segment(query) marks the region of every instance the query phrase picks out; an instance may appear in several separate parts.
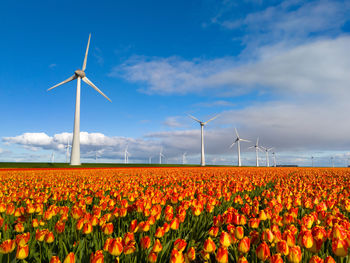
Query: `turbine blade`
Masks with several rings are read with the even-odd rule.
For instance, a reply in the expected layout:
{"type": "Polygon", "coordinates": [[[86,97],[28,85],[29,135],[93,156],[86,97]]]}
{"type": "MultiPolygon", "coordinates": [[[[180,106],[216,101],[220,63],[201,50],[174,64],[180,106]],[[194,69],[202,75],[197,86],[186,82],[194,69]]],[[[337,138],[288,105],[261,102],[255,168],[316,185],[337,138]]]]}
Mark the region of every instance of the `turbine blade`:
{"type": "Polygon", "coordinates": [[[270,148],[266,150],[269,151],[273,149],[273,147],[270,148]]]}
{"type": "Polygon", "coordinates": [[[82,68],[82,71],[85,71],[87,62],[87,59],[89,47],[91,35],[91,34],[90,32],[87,46],[84,60],[82,68]]]}
{"type": "Polygon", "coordinates": [[[205,122],[203,123],[206,124],[211,121],[217,118],[220,114],[217,114],[217,115],[205,122]]]}
{"type": "Polygon", "coordinates": [[[248,142],[252,142],[251,141],[244,139],[240,139],[240,141],[248,142]]]}
{"type": "Polygon", "coordinates": [[[85,77],[83,78],[82,79],[82,80],[93,88],[99,93],[103,96],[108,100],[111,102],[113,102],[100,90],[86,77],[85,77]]]}
{"type": "Polygon", "coordinates": [[[193,116],[189,114],[187,114],[189,117],[198,122],[200,123],[202,122],[193,116]]]}
{"type": "Polygon", "coordinates": [[[229,148],[232,148],[236,142],[236,141],[232,143],[229,148]]]}
{"type": "Polygon", "coordinates": [[[256,148],[254,147],[256,146],[251,146],[246,149],[249,149],[256,148]]]}
{"type": "Polygon", "coordinates": [[[238,139],[239,137],[239,135],[237,129],[235,127],[235,132],[238,139]]]}
{"type": "Polygon", "coordinates": [[[256,143],[256,146],[258,146],[259,138],[258,136],[256,143]]]}
{"type": "Polygon", "coordinates": [[[77,78],[76,75],[74,75],[69,78],[54,86],[48,89],[47,91],[49,91],[59,86],[69,82],[77,78]]]}

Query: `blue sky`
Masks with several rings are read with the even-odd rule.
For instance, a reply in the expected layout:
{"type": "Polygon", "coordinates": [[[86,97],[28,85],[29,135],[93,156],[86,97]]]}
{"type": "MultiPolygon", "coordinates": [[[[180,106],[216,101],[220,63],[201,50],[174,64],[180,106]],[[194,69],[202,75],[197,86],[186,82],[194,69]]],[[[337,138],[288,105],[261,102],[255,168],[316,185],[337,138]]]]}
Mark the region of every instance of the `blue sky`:
{"type": "MultiPolygon", "coordinates": [[[[182,162],[182,153],[187,152],[188,162],[199,163],[199,126],[185,115],[189,113],[204,120],[219,112],[221,117],[207,125],[205,134],[207,162],[225,164],[235,162],[236,152],[227,148],[232,142],[236,126],[242,136],[253,141],[259,136],[261,144],[275,149],[279,163],[297,163],[304,166],[310,163],[310,156],[314,155],[318,165],[329,165],[331,156],[335,157],[336,166],[346,165],[350,145],[348,117],[349,104],[350,56],[347,50],[350,43],[350,1],[261,1],[257,0],[235,1],[205,1],[99,1],[74,1],[21,2],[5,1],[1,2],[0,17],[2,38],[0,49],[2,61],[0,65],[0,124],[0,161],[47,161],[53,151],[57,161],[65,161],[64,146],[72,131],[75,102],[75,81],[48,92],[48,88],[72,75],[75,69],[81,68],[89,32],[92,36],[86,74],[113,102],[109,102],[84,83],[82,89],[81,121],[83,161],[94,161],[96,151],[100,161],[123,162],[125,146],[129,144],[130,162],[148,161],[148,156],[157,156],[162,146],[169,162],[182,162]]],[[[247,149],[248,145],[242,148],[243,164],[254,164],[254,154],[247,149]]]]}

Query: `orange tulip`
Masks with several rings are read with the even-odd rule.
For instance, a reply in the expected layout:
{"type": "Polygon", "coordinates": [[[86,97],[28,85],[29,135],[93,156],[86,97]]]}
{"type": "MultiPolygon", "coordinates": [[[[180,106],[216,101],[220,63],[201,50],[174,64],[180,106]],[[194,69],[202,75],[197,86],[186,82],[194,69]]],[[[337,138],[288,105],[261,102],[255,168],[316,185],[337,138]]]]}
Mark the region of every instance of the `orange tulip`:
{"type": "Polygon", "coordinates": [[[241,240],[244,236],[244,228],[241,226],[237,226],[235,230],[235,237],[239,240],[241,240]]]}
{"type": "Polygon", "coordinates": [[[19,245],[23,246],[27,244],[30,238],[30,233],[28,232],[26,233],[17,235],[15,240],[17,245],[19,245]]]}
{"type": "Polygon", "coordinates": [[[63,221],[58,221],[55,225],[55,231],[60,234],[61,232],[62,234],[65,228],[65,222],[63,221]]]}
{"type": "Polygon", "coordinates": [[[301,250],[299,246],[294,246],[289,249],[289,253],[287,257],[289,262],[293,263],[297,263],[301,262],[302,258],[302,255],[301,250]]]}
{"type": "Polygon", "coordinates": [[[284,240],[282,240],[278,242],[276,248],[278,253],[282,254],[283,256],[287,256],[289,253],[289,247],[286,241],[284,240]]]}
{"type": "Polygon", "coordinates": [[[91,222],[86,222],[83,226],[83,231],[81,231],[85,234],[90,234],[92,231],[93,230],[93,226],[92,226],[91,222]]]}
{"type": "Polygon", "coordinates": [[[149,236],[145,236],[141,238],[140,243],[141,248],[145,250],[149,248],[151,243],[151,240],[149,236]]]}
{"type": "Polygon", "coordinates": [[[196,253],[194,247],[191,247],[187,252],[187,257],[190,261],[194,261],[196,257],[196,253]]]}
{"type": "Polygon", "coordinates": [[[237,263],[249,263],[247,259],[242,255],[238,258],[237,263]]]}
{"type": "Polygon", "coordinates": [[[183,254],[175,248],[174,248],[171,253],[170,260],[171,263],[184,263],[185,261],[183,254]]]}
{"type": "Polygon", "coordinates": [[[209,236],[212,237],[216,237],[218,233],[219,229],[218,227],[214,226],[210,228],[209,232],[209,236]]]}
{"type": "Polygon", "coordinates": [[[231,238],[229,234],[227,232],[223,231],[222,232],[220,236],[220,242],[221,246],[225,247],[229,247],[231,244],[231,238]]]}
{"type": "Polygon", "coordinates": [[[155,263],[157,262],[157,253],[153,252],[152,252],[148,255],[147,260],[148,258],[148,262],[155,263]]]}
{"type": "Polygon", "coordinates": [[[333,239],[332,242],[332,250],[335,255],[340,257],[344,257],[347,256],[348,252],[348,245],[346,241],[345,240],[337,239],[333,239]]]}
{"type": "Polygon", "coordinates": [[[48,231],[45,236],[45,238],[44,238],[46,243],[51,243],[53,242],[55,238],[53,233],[48,231]]]}
{"type": "Polygon", "coordinates": [[[280,254],[275,254],[273,255],[272,255],[270,259],[270,263],[283,263],[283,260],[280,254]]]}
{"type": "Polygon", "coordinates": [[[204,244],[203,249],[206,253],[211,253],[215,251],[216,250],[216,246],[213,240],[209,237],[209,238],[205,240],[204,244]]]}
{"type": "Polygon", "coordinates": [[[106,235],[111,235],[113,232],[114,228],[112,223],[105,223],[102,227],[102,232],[106,235]]]}
{"type": "Polygon", "coordinates": [[[16,258],[21,260],[27,258],[29,254],[29,246],[27,245],[23,246],[18,246],[17,249],[16,254],[16,258]]]}
{"type": "Polygon", "coordinates": [[[61,262],[58,256],[52,256],[49,263],[61,263],[61,262]]]}
{"type": "Polygon", "coordinates": [[[219,247],[216,254],[216,258],[217,262],[222,263],[227,263],[228,261],[228,251],[226,247],[219,247]]]}
{"type": "Polygon", "coordinates": [[[262,242],[256,249],[256,254],[259,259],[263,261],[264,261],[270,258],[270,251],[269,246],[265,243],[267,242],[262,242]]]}
{"type": "Polygon", "coordinates": [[[180,252],[183,252],[185,249],[187,245],[187,242],[185,240],[181,239],[177,239],[174,243],[174,249],[175,249],[180,252]]]}
{"type": "Polygon", "coordinates": [[[8,240],[3,241],[0,246],[0,253],[2,254],[6,254],[10,253],[15,249],[16,245],[16,244],[15,240],[8,239],[8,240]]]}
{"type": "Polygon", "coordinates": [[[123,251],[122,238],[120,237],[113,239],[109,245],[108,248],[109,253],[114,256],[119,256],[123,251]]]}
{"type": "Polygon", "coordinates": [[[324,263],[324,260],[321,258],[315,255],[309,260],[309,263],[324,263]]]}
{"type": "Polygon", "coordinates": [[[75,254],[72,252],[70,252],[66,257],[63,263],[75,263],[75,254]]]}
{"type": "Polygon", "coordinates": [[[90,263],[104,263],[104,259],[103,252],[102,250],[100,250],[96,251],[97,252],[91,254],[90,259],[90,263]]]}
{"type": "Polygon", "coordinates": [[[161,251],[162,251],[163,248],[161,243],[159,239],[156,239],[152,249],[152,252],[159,253],[161,251]]]}
{"type": "Polygon", "coordinates": [[[243,254],[248,253],[250,249],[250,241],[249,237],[243,237],[245,238],[241,239],[238,245],[238,251],[243,254]]]}
{"type": "Polygon", "coordinates": [[[331,256],[327,256],[325,259],[324,263],[336,263],[336,262],[331,256]]]}

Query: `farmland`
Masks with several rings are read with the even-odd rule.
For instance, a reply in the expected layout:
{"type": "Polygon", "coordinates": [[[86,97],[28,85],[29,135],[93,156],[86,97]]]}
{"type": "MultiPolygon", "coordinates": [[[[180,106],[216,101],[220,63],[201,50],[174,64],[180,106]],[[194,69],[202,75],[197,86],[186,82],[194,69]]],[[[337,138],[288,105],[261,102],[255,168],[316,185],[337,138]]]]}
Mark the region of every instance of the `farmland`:
{"type": "Polygon", "coordinates": [[[350,230],[350,172],[345,168],[240,168],[218,167],[172,167],[146,168],[130,167],[103,169],[56,169],[0,170],[0,262],[148,262],[349,262],[350,230]]]}

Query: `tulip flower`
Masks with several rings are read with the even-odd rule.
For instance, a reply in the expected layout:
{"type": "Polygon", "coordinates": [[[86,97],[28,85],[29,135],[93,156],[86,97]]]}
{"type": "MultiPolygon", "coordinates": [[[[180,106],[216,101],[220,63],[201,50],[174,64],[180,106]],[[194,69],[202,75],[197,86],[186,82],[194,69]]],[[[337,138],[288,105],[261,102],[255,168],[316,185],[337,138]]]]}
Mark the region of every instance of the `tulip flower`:
{"type": "Polygon", "coordinates": [[[302,258],[302,255],[301,250],[299,246],[294,246],[289,249],[289,253],[287,257],[289,262],[293,263],[297,263],[301,262],[302,258]]]}
{"type": "Polygon", "coordinates": [[[191,247],[187,252],[187,257],[190,261],[194,261],[196,257],[196,253],[194,247],[191,247]]]}
{"type": "Polygon", "coordinates": [[[227,263],[228,261],[228,251],[226,247],[219,247],[216,254],[216,258],[217,262],[222,263],[227,263]]]}
{"type": "Polygon", "coordinates": [[[149,236],[145,236],[141,238],[140,243],[141,248],[145,250],[149,248],[151,243],[151,240],[149,236]]]}
{"type": "Polygon", "coordinates": [[[91,254],[90,259],[90,263],[104,263],[104,258],[103,251],[101,250],[100,250],[96,251],[97,252],[91,254]]]}
{"type": "Polygon", "coordinates": [[[245,238],[241,239],[238,245],[238,251],[243,254],[245,254],[249,252],[250,248],[250,241],[249,237],[243,237],[245,238]]]}
{"type": "Polygon", "coordinates": [[[18,246],[17,249],[16,254],[16,258],[22,260],[28,257],[29,253],[29,246],[27,245],[23,246],[18,246]]]}
{"type": "Polygon", "coordinates": [[[0,245],[0,253],[2,254],[6,254],[10,253],[15,249],[16,245],[16,244],[15,240],[8,239],[8,240],[3,241],[0,245]]]}
{"type": "Polygon", "coordinates": [[[70,252],[66,257],[63,263],[75,263],[75,254],[72,252],[70,252]]]}
{"type": "Polygon", "coordinates": [[[108,250],[111,255],[115,256],[119,256],[123,251],[122,238],[118,237],[118,238],[113,239],[109,245],[108,246],[108,250]]]}
{"type": "Polygon", "coordinates": [[[58,256],[52,256],[49,263],[61,263],[61,262],[58,256]]]}
{"type": "Polygon", "coordinates": [[[231,238],[229,234],[227,232],[223,231],[222,232],[220,236],[220,242],[221,246],[225,247],[229,247],[231,244],[231,238]]]}
{"type": "Polygon", "coordinates": [[[215,251],[216,250],[216,246],[213,240],[209,237],[209,238],[205,240],[204,244],[203,249],[206,253],[211,253],[215,251]]]}
{"type": "Polygon", "coordinates": [[[269,246],[265,243],[267,242],[262,242],[256,249],[256,254],[259,259],[263,261],[265,261],[270,258],[270,251],[269,246]]]}
{"type": "Polygon", "coordinates": [[[270,259],[270,263],[283,263],[283,260],[280,254],[275,254],[273,255],[272,255],[270,259]]]}
{"type": "Polygon", "coordinates": [[[152,252],[159,253],[161,251],[162,251],[163,248],[161,243],[159,239],[156,239],[152,249],[152,252]]]}

